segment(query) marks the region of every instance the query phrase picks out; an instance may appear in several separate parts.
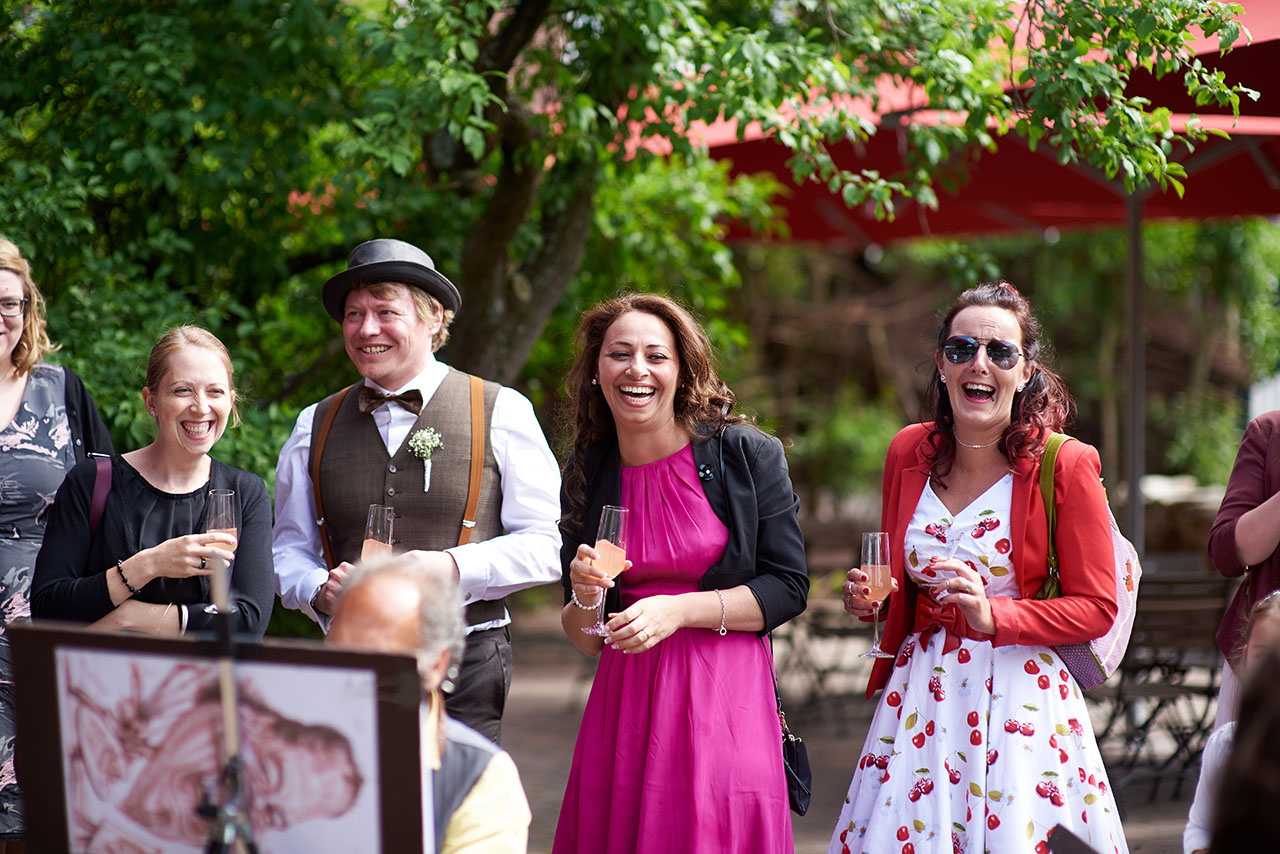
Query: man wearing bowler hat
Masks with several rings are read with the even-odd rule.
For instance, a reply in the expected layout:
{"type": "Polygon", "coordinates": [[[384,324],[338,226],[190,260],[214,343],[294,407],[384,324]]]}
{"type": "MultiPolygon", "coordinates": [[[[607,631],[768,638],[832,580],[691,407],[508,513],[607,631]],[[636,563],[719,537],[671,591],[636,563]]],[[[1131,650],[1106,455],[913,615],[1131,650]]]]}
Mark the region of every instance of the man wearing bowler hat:
{"type": "Polygon", "coordinates": [[[425,252],[401,240],[373,239],[354,248],[345,269],[323,284],[323,306],[341,325],[346,351],[363,380],[303,410],[278,459],[273,547],[277,591],[285,607],[304,611],[326,631],[346,574],[360,558],[370,504],[393,506],[394,551],[422,550],[425,561],[455,573],[466,612],[467,642],[462,664],[446,704],[449,714],[497,742],[511,673],[510,620],[503,597],[518,590],[559,580],[559,470],[528,400],[514,390],[458,372],[434,358],[462,301],[459,292],[425,252]]]}

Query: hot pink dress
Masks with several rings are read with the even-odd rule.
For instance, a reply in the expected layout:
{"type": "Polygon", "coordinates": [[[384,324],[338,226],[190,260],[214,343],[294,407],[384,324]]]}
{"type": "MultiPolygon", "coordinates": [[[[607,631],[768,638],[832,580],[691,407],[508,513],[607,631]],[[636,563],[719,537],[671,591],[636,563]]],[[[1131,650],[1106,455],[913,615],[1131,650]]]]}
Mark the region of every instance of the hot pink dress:
{"type": "MultiPolygon", "coordinates": [[[[768,654],[757,633],[732,631],[722,638],[714,629],[682,628],[643,654],[626,654],[604,647],[583,717],[553,847],[555,854],[618,852],[792,852],[791,816],[781,760],[781,741],[768,654]]],[[[729,534],[708,503],[689,446],[673,455],[643,466],[622,468],[621,501],[631,511],[627,555],[634,565],[620,577],[624,607],[649,596],[698,591],[703,574],[720,558],[729,534]]]]}

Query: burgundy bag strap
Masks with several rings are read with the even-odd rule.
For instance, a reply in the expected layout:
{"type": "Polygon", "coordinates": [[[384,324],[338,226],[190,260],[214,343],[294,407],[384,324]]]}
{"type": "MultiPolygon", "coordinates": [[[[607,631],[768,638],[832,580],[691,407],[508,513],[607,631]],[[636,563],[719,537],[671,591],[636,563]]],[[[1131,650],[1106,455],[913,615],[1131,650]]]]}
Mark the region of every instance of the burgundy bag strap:
{"type": "Polygon", "coordinates": [[[111,459],[107,456],[94,455],[96,467],[94,484],[89,513],[89,527],[91,539],[95,536],[105,509],[107,498],[111,487],[112,473],[111,459]]]}

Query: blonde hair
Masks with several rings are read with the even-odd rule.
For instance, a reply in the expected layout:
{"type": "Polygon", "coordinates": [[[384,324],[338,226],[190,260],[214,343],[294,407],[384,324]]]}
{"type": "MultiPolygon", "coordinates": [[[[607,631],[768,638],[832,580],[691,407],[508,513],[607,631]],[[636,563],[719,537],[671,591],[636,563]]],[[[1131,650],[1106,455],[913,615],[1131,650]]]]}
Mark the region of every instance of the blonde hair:
{"type": "Polygon", "coordinates": [[[1244,630],[1244,638],[1241,648],[1247,647],[1254,629],[1263,620],[1271,618],[1280,618],[1280,589],[1272,591],[1258,601],[1250,608],[1244,630]]]}
{"type": "Polygon", "coordinates": [[[6,270],[17,276],[22,281],[23,295],[29,302],[23,315],[23,330],[11,354],[11,360],[16,374],[20,376],[26,374],[49,353],[56,351],[60,348],[52,344],[46,332],[45,302],[30,273],[30,265],[13,242],[0,235],[0,270],[6,270]]]}
{"type": "Polygon", "coordinates": [[[152,348],[147,363],[146,386],[153,394],[158,392],[161,382],[168,371],[171,358],[176,351],[185,346],[200,347],[211,351],[219,357],[227,371],[232,399],[231,426],[239,426],[240,420],[234,382],[234,371],[228,351],[223,343],[213,334],[204,328],[193,325],[182,325],[168,329],[152,348]]]}
{"type": "Polygon", "coordinates": [[[429,323],[438,318],[441,322],[439,328],[432,337],[432,353],[437,351],[448,341],[449,329],[455,315],[454,311],[443,308],[442,304],[422,288],[401,283],[391,281],[359,285],[351,290],[365,290],[378,299],[394,299],[398,294],[398,289],[407,289],[412,299],[417,317],[424,323],[429,323]]]}

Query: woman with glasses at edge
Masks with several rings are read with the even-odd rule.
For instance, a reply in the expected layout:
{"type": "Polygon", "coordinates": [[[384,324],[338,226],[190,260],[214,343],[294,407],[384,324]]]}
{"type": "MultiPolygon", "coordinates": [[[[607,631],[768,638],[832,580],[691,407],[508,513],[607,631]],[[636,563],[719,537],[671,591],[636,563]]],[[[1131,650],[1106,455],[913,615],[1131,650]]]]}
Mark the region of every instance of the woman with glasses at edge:
{"type": "Polygon", "coordinates": [[[29,593],[33,569],[44,537],[46,512],[67,471],[90,452],[110,454],[113,450],[104,422],[80,379],[70,369],[42,363],[43,356],[55,350],[46,332],[45,303],[31,275],[29,263],[14,243],[0,236],[0,412],[0,853],[21,851],[24,826],[21,793],[14,776],[14,693],[6,625],[29,617],[29,593]]]}
{"type": "MultiPolygon", "coordinates": [[[[906,427],[891,443],[884,470],[881,529],[889,533],[890,559],[896,592],[889,594],[884,650],[897,655],[875,661],[867,693],[883,690],[830,845],[830,852],[1048,851],[1047,835],[1060,823],[1101,852],[1128,851],[1082,693],[1053,645],[1091,640],[1108,632],[1117,613],[1110,519],[1095,449],[1075,440],[1063,445],[1055,463],[1056,545],[1060,564],[1061,596],[1036,599],[1048,575],[1047,522],[1038,482],[1041,453],[1050,434],[1061,431],[1072,407],[1066,386],[1043,362],[1037,323],[1025,298],[1007,281],[977,286],[958,295],[941,324],[926,404],[933,409],[933,421],[906,427]]],[[[857,568],[849,570],[844,592],[846,611],[868,619],[880,605],[868,598],[865,575],[857,568]]]]}

